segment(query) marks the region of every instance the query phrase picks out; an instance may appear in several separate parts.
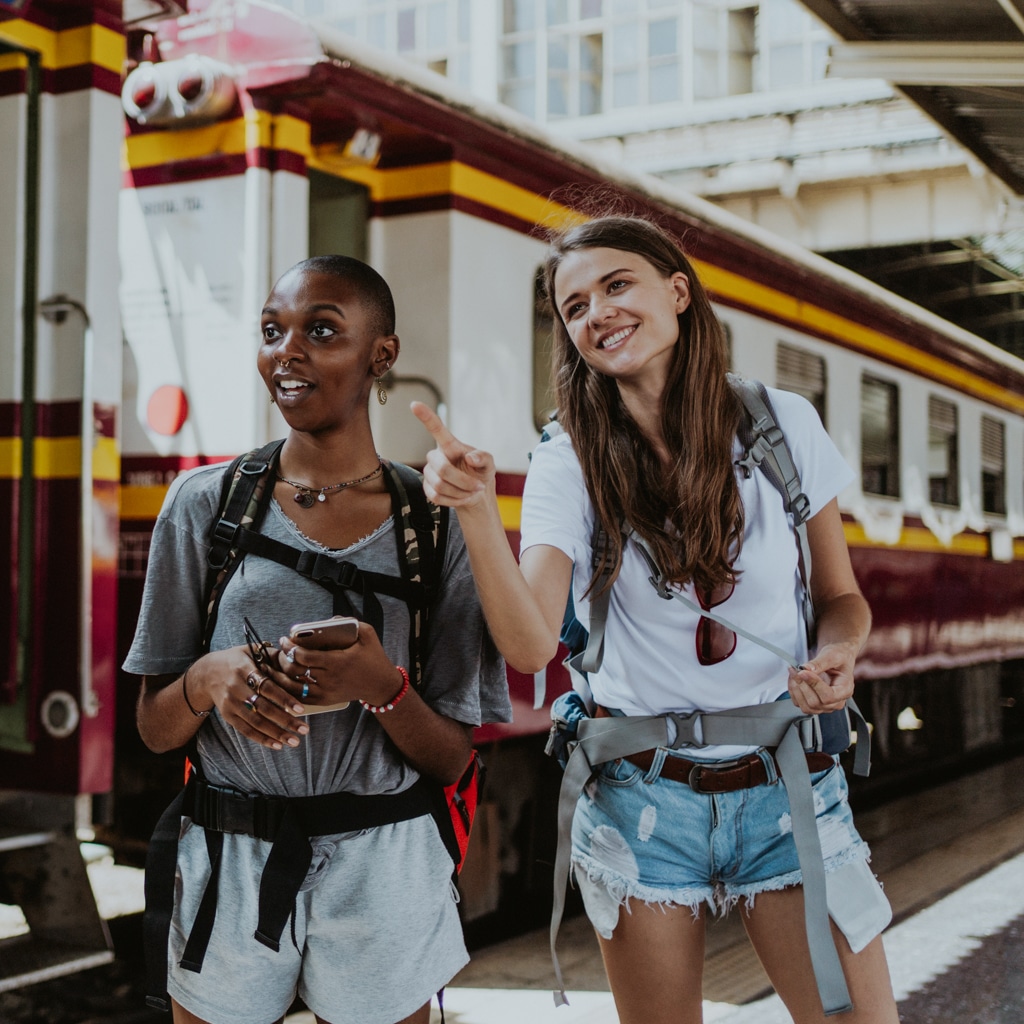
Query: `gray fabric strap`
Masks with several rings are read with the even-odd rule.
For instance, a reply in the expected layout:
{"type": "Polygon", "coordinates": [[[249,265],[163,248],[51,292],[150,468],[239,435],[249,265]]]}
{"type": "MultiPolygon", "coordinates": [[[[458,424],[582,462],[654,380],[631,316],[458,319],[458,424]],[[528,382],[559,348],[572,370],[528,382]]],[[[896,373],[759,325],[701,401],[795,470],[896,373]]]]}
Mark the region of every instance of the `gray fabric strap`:
{"type": "MultiPolygon", "coordinates": [[[[713,610],[704,609],[666,581],[646,540],[631,529],[628,536],[637,546],[646,561],[651,572],[649,580],[661,597],[667,599],[675,598],[700,616],[709,618],[776,655],[786,664],[794,668],[799,668],[799,664],[791,653],[733,623],[713,610]]],[[[604,610],[606,617],[607,605],[604,610]]]]}
{"type": "Polygon", "coordinates": [[[769,746],[778,748],[776,756],[791,806],[794,838],[803,879],[806,922],[814,972],[826,1015],[848,1011],[851,1005],[829,924],[822,857],[806,760],[798,726],[810,718],[788,700],[715,712],[583,719],[578,726],[578,743],[569,758],[560,789],[550,944],[557,989],[554,994],[556,1007],[568,1002],[555,948],[571,866],[571,830],[577,802],[597,765],[659,746],[675,750],[721,744],[769,746]]]}
{"type": "Polygon", "coordinates": [[[810,581],[812,577],[812,560],[806,525],[810,510],[809,500],[803,492],[799,472],[796,467],[784,435],[776,420],[764,385],[757,381],[752,381],[729,373],[730,384],[749,413],[754,441],[738,464],[749,476],[754,468],[760,468],[782,495],[786,512],[792,515],[799,556],[799,569],[803,590],[803,606],[809,644],[813,647],[814,611],[810,593],[810,581]]]}

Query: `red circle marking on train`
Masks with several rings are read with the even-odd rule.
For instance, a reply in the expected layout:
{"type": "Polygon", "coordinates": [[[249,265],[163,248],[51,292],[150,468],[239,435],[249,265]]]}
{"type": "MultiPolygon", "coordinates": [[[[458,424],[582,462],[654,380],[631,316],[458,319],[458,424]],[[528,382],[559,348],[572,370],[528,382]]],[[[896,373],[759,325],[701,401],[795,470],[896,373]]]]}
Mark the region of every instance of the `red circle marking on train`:
{"type": "Polygon", "coordinates": [[[188,399],[183,389],[174,385],[163,385],[155,390],[149,400],[147,407],[147,422],[151,429],[163,435],[172,436],[179,432],[188,417],[189,411],[188,399]]]}

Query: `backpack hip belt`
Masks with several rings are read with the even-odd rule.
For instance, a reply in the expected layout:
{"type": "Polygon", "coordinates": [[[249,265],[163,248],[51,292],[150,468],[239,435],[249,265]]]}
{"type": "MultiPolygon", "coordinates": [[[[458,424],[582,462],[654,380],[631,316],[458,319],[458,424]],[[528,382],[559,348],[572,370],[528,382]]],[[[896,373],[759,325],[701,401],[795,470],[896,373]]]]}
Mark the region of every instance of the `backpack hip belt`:
{"type": "MultiPolygon", "coordinates": [[[[165,811],[154,833],[147,856],[145,929],[155,948],[166,949],[174,901],[174,886],[181,818],[187,817],[204,829],[211,870],[198,912],[190,930],[180,967],[200,973],[216,917],[218,885],[224,834],[243,834],[272,843],[260,881],[258,924],[253,938],[274,951],[279,951],[281,935],[313,857],[309,838],[377,827],[432,814],[449,854],[458,862],[454,830],[442,787],[422,777],[401,794],[365,795],[341,792],[316,796],[284,798],[244,792],[210,784],[194,772],[184,790],[165,811]]],[[[151,973],[147,1003],[162,1010],[170,1007],[158,993],[166,993],[166,958],[153,957],[147,966],[151,973]]]]}
{"type": "MultiPolygon", "coordinates": [[[[551,954],[558,988],[554,994],[556,1006],[568,1003],[556,951],[556,939],[564,909],[565,891],[570,872],[572,823],[579,797],[599,766],[657,746],[675,750],[721,744],[752,745],[777,748],[774,754],[789,798],[793,828],[804,893],[805,920],[813,970],[826,1015],[850,1011],[852,1006],[830,927],[826,898],[824,865],[805,750],[805,741],[814,749],[816,716],[805,714],[789,700],[713,712],[671,713],[655,716],[635,716],[580,719],[577,728],[577,741],[565,768],[558,802],[558,840],[554,873],[554,893],[550,937],[551,954]]],[[[847,706],[865,735],[868,727],[852,699],[847,706]]]]}

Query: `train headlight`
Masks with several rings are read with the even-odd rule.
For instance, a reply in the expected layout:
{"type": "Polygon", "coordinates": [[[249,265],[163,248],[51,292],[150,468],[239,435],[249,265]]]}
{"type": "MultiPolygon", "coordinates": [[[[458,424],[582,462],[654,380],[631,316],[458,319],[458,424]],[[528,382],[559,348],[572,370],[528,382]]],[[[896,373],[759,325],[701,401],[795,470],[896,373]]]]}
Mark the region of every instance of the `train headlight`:
{"type": "Polygon", "coordinates": [[[158,63],[143,62],[129,74],[122,89],[122,106],[128,116],[143,125],[184,127],[215,120],[229,111],[236,101],[236,91],[229,67],[206,57],[190,55],[182,59],[158,63]]]}

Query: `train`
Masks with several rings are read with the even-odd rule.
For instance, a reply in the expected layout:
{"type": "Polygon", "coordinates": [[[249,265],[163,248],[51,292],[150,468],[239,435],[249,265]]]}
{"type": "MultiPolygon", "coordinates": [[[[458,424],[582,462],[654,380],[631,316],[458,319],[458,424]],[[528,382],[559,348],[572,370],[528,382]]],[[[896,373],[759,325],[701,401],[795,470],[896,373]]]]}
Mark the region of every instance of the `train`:
{"type": "MultiPolygon", "coordinates": [[[[858,667],[858,701],[872,725],[875,785],[908,786],[974,759],[1003,756],[1024,741],[1024,361],[817,256],[698,199],[557,138],[506,108],[482,103],[446,80],[260,0],[69,0],[6,0],[0,10],[0,116],[1,222],[8,242],[0,251],[0,354],[12,372],[0,377],[0,541],[10,552],[9,585],[0,591],[0,901],[22,907],[27,933],[0,948],[0,991],[109,960],[110,934],[96,909],[76,843],[90,829],[128,862],[141,860],[152,823],[181,781],[182,757],[149,754],[135,735],[133,710],[139,682],[118,669],[134,632],[152,525],[171,480],[189,467],[228,459],[285,430],[255,371],[259,308],[276,276],[306,256],[338,251],[369,261],[393,285],[403,355],[385,380],[391,400],[372,411],[375,435],[386,456],[421,466],[431,441],[407,409],[414,398],[436,405],[454,433],[495,454],[502,519],[515,550],[528,458],[553,410],[548,366],[551,328],[538,281],[547,229],[582,220],[603,204],[653,218],[682,238],[727,330],[734,370],[809,398],[858,478],[839,496],[845,534],[875,625],[858,667]]],[[[498,919],[524,925],[541,919],[549,903],[558,766],[543,756],[550,699],[570,684],[558,658],[534,678],[508,671],[515,721],[477,730],[489,775],[460,886],[467,929],[498,919]]]]}

